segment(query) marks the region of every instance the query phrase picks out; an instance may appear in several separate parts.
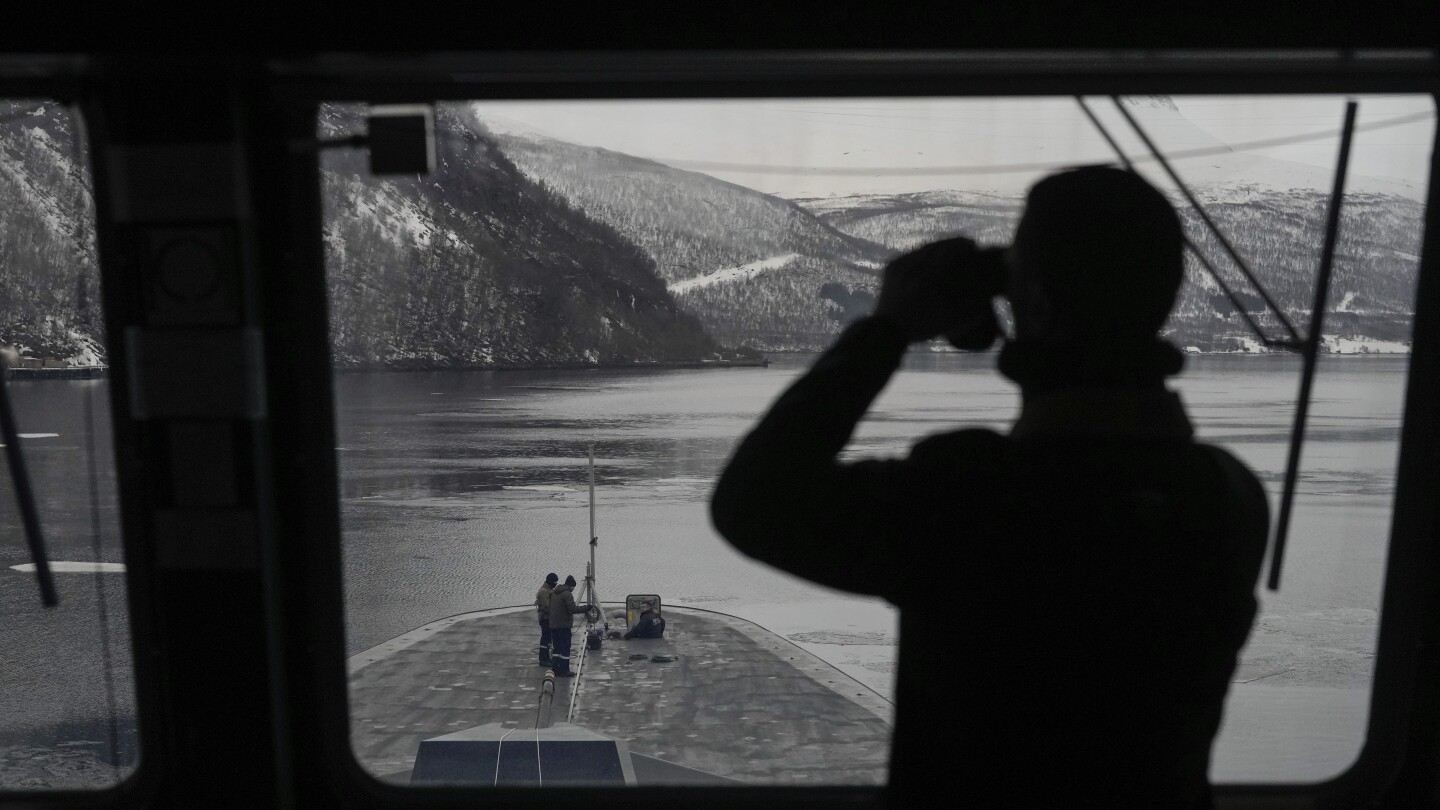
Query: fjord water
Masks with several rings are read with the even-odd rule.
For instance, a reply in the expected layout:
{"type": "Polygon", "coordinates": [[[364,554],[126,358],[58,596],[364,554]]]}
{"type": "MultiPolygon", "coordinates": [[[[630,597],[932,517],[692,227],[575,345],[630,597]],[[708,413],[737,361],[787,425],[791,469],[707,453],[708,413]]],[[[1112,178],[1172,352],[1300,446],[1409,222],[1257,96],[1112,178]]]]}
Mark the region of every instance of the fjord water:
{"type": "MultiPolygon", "coordinates": [[[[583,577],[588,536],[586,446],[595,446],[599,593],[607,601],[642,592],[660,593],[666,603],[699,606],[742,616],[795,641],[882,694],[891,695],[896,649],[896,611],[881,600],[821,588],[737,554],[712,530],[706,507],[712,483],[737,441],[785,386],[807,367],[813,355],[782,355],[768,368],[346,374],[336,377],[350,651],[357,652],[438,617],[490,607],[529,603],[545,572],[583,577]]],[[[1263,594],[1255,631],[1243,654],[1213,767],[1217,780],[1307,781],[1327,778],[1349,765],[1363,741],[1404,386],[1405,358],[1327,357],[1315,391],[1282,591],[1263,594]]],[[[1229,447],[1258,473],[1277,508],[1300,366],[1292,356],[1192,356],[1176,383],[1202,439],[1229,447]]],[[[994,355],[912,354],[859,427],[844,455],[902,455],[918,436],[964,426],[1004,428],[1018,408],[1018,391],[993,371],[994,355]]],[[[918,588],[945,591],[944,549],[906,553],[918,588]]],[[[965,659],[962,617],[955,617],[955,666],[986,666],[986,661],[965,659]]]]}
{"type": "MultiPolygon", "coordinates": [[[[896,649],[896,612],[882,601],[820,588],[739,555],[712,531],[707,514],[708,492],[737,439],[814,356],[780,354],[769,368],[661,369],[343,374],[335,376],[348,650],[353,654],[440,617],[485,608],[529,603],[545,572],[583,576],[587,552],[586,445],[596,446],[599,590],[606,601],[641,592],[658,592],[666,601],[737,614],[800,644],[881,693],[890,694],[896,649]]],[[[1346,768],[1363,743],[1395,469],[1406,357],[1323,357],[1315,395],[1282,591],[1260,591],[1261,611],[1236,673],[1212,772],[1218,781],[1299,781],[1323,779],[1346,768]]],[[[134,707],[122,574],[57,573],[63,605],[52,612],[40,607],[32,574],[9,568],[28,561],[6,471],[0,470],[0,560],[4,691],[0,693],[0,749],[33,759],[36,750],[93,752],[108,763],[109,725],[99,618],[100,587],[107,610],[121,772],[134,761],[134,707]]],[[[92,516],[99,519],[102,561],[121,561],[104,381],[17,382],[11,386],[29,460],[54,560],[92,561],[92,516]],[[93,514],[87,456],[92,432],[98,452],[93,514]],[[98,406],[95,420],[85,420],[85,397],[98,406]]],[[[1257,471],[1277,507],[1300,364],[1292,356],[1192,356],[1176,383],[1204,440],[1225,445],[1257,471]]],[[[900,455],[921,435],[968,425],[1003,429],[1018,407],[1018,392],[994,371],[994,355],[914,354],[859,427],[845,456],[900,455]]],[[[911,557],[916,587],[945,592],[944,549],[911,557]]],[[[957,617],[946,638],[957,666],[987,666],[967,656],[962,627],[976,617],[957,617]]],[[[1064,677],[1067,662],[1055,661],[1055,677],[1064,677]]]]}

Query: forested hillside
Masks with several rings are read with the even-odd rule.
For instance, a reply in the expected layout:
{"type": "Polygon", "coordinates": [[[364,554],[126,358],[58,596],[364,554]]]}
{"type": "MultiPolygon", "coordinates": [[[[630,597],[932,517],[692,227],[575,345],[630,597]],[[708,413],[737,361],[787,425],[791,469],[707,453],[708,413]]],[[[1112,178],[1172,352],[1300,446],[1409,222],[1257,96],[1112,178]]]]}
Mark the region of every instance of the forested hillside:
{"type": "Polygon", "coordinates": [[[0,223],[0,343],[14,344],[24,355],[35,358],[54,358],[76,365],[95,365],[105,361],[92,195],[84,144],[78,136],[76,122],[63,106],[47,102],[12,101],[0,103],[0,223]]]}
{"type": "MultiPolygon", "coordinates": [[[[1373,344],[1409,342],[1424,211],[1422,204],[1390,195],[1350,194],[1345,198],[1323,333],[1373,344]]],[[[1206,202],[1206,210],[1240,252],[1293,324],[1303,333],[1307,331],[1323,240],[1328,193],[1293,190],[1286,192],[1260,192],[1206,202]]],[[[1201,266],[1192,257],[1188,262],[1188,284],[1170,324],[1175,342],[1207,350],[1229,348],[1249,333],[1201,266]]],[[[1188,233],[1202,251],[1223,269],[1229,268],[1221,246],[1192,210],[1181,207],[1188,233]]],[[[1282,329],[1272,317],[1258,318],[1269,335],[1282,336],[1282,329]]],[[[1229,272],[1226,279],[1236,291],[1247,289],[1237,273],[1229,272]]],[[[1257,314],[1263,305],[1256,295],[1241,296],[1257,314]]]]}
{"type": "MultiPolygon", "coordinates": [[[[325,239],[334,357],[337,367],[484,367],[697,359],[719,348],[692,317],[679,310],[647,255],[606,225],[591,220],[520,174],[475,125],[473,117],[442,106],[437,113],[439,167],[433,176],[378,179],[369,177],[364,150],[329,151],[324,158],[325,239]]],[[[67,109],[50,103],[4,103],[0,105],[0,313],[0,342],[15,344],[25,356],[84,366],[105,363],[89,165],[67,109]]],[[[319,131],[327,135],[364,131],[362,107],[326,106],[319,131]]]]}
{"type": "Polygon", "coordinates": [[[830,226],[796,203],[707,176],[616,152],[562,141],[488,122],[500,147],[527,175],[555,191],[592,218],[608,223],[646,251],[684,309],[694,314],[720,342],[775,350],[820,348],[829,342],[849,313],[826,292],[827,283],[849,290],[873,290],[878,279],[876,272],[894,251],[830,226]]]}
{"type": "MultiPolygon", "coordinates": [[[[325,241],[335,362],[342,367],[458,367],[697,359],[717,348],[694,319],[677,308],[648,256],[609,227],[574,210],[561,198],[523,176],[461,107],[443,105],[436,112],[438,171],[425,177],[371,178],[362,150],[327,153],[322,174],[325,209],[325,241]]],[[[321,134],[351,133],[363,128],[362,109],[328,104],[322,111],[321,134]]]]}

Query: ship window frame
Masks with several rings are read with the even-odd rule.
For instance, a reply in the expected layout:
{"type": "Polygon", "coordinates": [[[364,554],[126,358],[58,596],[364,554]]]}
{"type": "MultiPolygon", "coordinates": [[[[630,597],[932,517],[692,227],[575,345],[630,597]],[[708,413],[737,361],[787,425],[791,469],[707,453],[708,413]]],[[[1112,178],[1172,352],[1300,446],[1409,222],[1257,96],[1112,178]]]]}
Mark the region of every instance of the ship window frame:
{"type": "MultiPolygon", "coordinates": [[[[142,719],[160,710],[145,685],[158,675],[156,663],[134,653],[137,642],[137,628],[144,605],[143,597],[137,598],[143,587],[144,574],[135,575],[139,562],[129,554],[132,547],[128,540],[126,516],[135,510],[117,483],[116,502],[119,508],[118,535],[114,540],[120,548],[127,568],[124,590],[128,613],[131,669],[137,727],[136,743],[139,755],[133,768],[123,779],[99,789],[62,788],[33,790],[0,786],[0,807],[90,808],[131,806],[137,798],[150,796],[160,775],[154,757],[145,752],[160,750],[157,723],[142,719]]],[[[88,60],[78,57],[36,57],[19,60],[0,60],[0,99],[36,99],[66,107],[89,153],[88,165],[93,183],[97,167],[96,155],[103,143],[103,130],[87,118],[87,95],[94,85],[83,75],[89,68],[88,60]]],[[[104,291],[118,271],[97,254],[100,316],[105,324],[110,325],[111,303],[104,291]]],[[[120,431],[114,429],[117,419],[110,397],[96,417],[112,421],[112,446],[105,462],[115,466],[125,440],[120,431]]],[[[95,202],[93,229],[99,240],[105,217],[100,196],[92,185],[95,202]]],[[[127,370],[115,366],[107,371],[110,377],[123,376],[127,370]]],[[[35,583],[28,581],[23,584],[28,591],[35,583]]]]}
{"type": "MultiPolygon", "coordinates": [[[[1049,95],[1163,92],[1215,94],[1388,92],[1427,93],[1440,105],[1440,79],[1431,50],[1359,65],[1326,51],[1295,59],[1203,60],[1191,68],[1177,62],[1142,62],[1126,56],[1154,51],[1136,49],[1122,54],[1022,71],[1023,61],[884,60],[884,54],[789,52],[770,62],[747,52],[707,53],[681,80],[669,80],[624,54],[530,54],[512,65],[503,54],[452,54],[434,58],[353,56],[272,62],[268,80],[283,138],[311,137],[320,100],[462,101],[480,98],[657,98],[795,96],[1049,95]],[[534,60],[555,66],[537,75],[534,60]]],[[[315,156],[296,153],[283,158],[289,194],[268,226],[294,258],[267,270],[265,325],[270,346],[289,345],[290,358],[266,357],[271,403],[283,403],[293,417],[271,426],[276,480],[293,497],[278,509],[284,519],[268,541],[277,551],[265,564],[291,619],[279,632],[285,653],[296,785],[357,807],[533,805],[533,791],[485,788],[409,788],[385,785],[362,770],[350,750],[340,548],[338,470],[333,457],[334,419],[325,319],[314,318],[315,307],[326,307],[320,233],[315,156]],[[291,274],[293,301],[277,303],[274,280],[291,274]],[[307,323],[286,319],[296,311],[311,313],[307,323]],[[285,378],[297,372],[321,372],[307,379],[285,378]]],[[[1436,454],[1440,369],[1440,196],[1432,165],[1416,302],[1415,353],[1411,356],[1370,718],[1365,750],[1349,772],[1315,785],[1219,785],[1215,796],[1219,807],[1310,806],[1376,796],[1403,749],[1408,716],[1418,697],[1420,664],[1411,649],[1425,634],[1425,601],[1440,598],[1440,584],[1420,580],[1436,568],[1434,506],[1427,515],[1426,494],[1440,487],[1440,454],[1436,454]],[[1433,402],[1421,413],[1419,392],[1429,391],[1433,402]]],[[[555,788],[546,800],[583,799],[602,806],[677,800],[699,808],[754,803],[850,806],[877,798],[876,788],[631,788],[603,791],[555,788]]],[[[151,718],[165,713],[142,692],[136,693],[143,755],[130,779],[103,791],[0,792],[0,806],[86,807],[121,806],[166,779],[151,718]]],[[[63,74],[71,63],[63,62],[52,77],[0,75],[0,97],[48,97],[72,105],[92,90],[91,79],[63,74]]],[[[162,676],[161,664],[136,656],[136,684],[162,676]]],[[[101,262],[102,279],[125,272],[101,262]]]]}
{"type": "MultiPolygon", "coordinates": [[[[650,54],[523,54],[510,63],[497,55],[453,55],[410,63],[384,62],[384,77],[367,68],[365,58],[346,55],[280,68],[279,98],[301,105],[330,101],[410,102],[515,99],[635,99],[797,97],[1101,95],[1152,92],[1215,95],[1323,94],[1383,92],[1429,94],[1440,108],[1440,81],[1434,73],[1434,54],[1428,51],[1396,58],[1397,70],[1354,70],[1328,52],[1288,60],[1213,60],[1197,66],[1162,60],[1168,71],[1148,62],[1100,57],[1085,71],[1086,60],[1057,60],[1030,71],[1016,71],[1017,62],[1001,59],[976,68],[975,60],[869,60],[859,55],[773,54],[769,60],[745,53],[706,53],[684,64],[679,80],[656,76],[650,54]]],[[[1411,355],[1402,425],[1401,456],[1389,543],[1368,732],[1360,757],[1349,769],[1324,783],[1226,784],[1215,785],[1217,807],[1260,807],[1283,803],[1322,804],[1344,797],[1379,794],[1387,772],[1387,759],[1400,753],[1407,697],[1399,693],[1416,666],[1403,645],[1423,632],[1422,616],[1394,605],[1401,591],[1420,597],[1414,586],[1398,587],[1397,574],[1412,560],[1424,560],[1423,516],[1399,517],[1424,509],[1423,497],[1410,481],[1436,477],[1416,448],[1416,369],[1435,363],[1436,337],[1417,328],[1412,338],[1425,348],[1411,355]]],[[[625,788],[626,802],[677,799],[710,807],[769,801],[846,804],[877,797],[878,788],[625,788]]],[[[479,800],[505,805],[530,795],[523,790],[470,787],[427,787],[418,795],[413,788],[383,784],[359,768],[345,734],[330,736],[326,747],[339,745],[347,782],[379,807],[406,806],[420,798],[441,808],[479,800]]],[[[1440,308],[1435,294],[1440,258],[1434,255],[1434,228],[1428,227],[1418,266],[1417,311],[1440,308]]],[[[1440,197],[1433,165],[1425,223],[1434,225],[1440,197]]],[[[334,684],[348,728],[345,681],[334,684]]],[[[556,787],[552,798],[578,797],[581,792],[556,787]]]]}

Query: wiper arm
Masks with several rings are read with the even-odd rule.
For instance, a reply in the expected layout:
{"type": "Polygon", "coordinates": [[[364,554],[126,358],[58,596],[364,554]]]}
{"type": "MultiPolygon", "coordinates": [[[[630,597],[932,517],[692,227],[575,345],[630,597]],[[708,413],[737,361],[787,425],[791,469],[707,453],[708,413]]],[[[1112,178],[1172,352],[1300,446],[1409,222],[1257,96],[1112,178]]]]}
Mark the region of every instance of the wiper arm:
{"type": "Polygon", "coordinates": [[[1134,131],[1217,239],[1240,271],[1260,295],[1288,333],[1292,342],[1297,345],[1301,343],[1301,337],[1279,307],[1251,272],[1247,264],[1209,216],[1201,204],[1174,170],[1168,161],[1125,107],[1118,96],[1111,96],[1112,102],[1134,131]]]}
{"type": "Polygon", "coordinates": [[[1316,366],[1325,306],[1327,299],[1337,239],[1345,182],[1357,108],[1356,101],[1347,102],[1339,153],[1327,218],[1326,230],[1307,337],[1301,348],[1304,362],[1280,508],[1272,550],[1268,589],[1277,592],[1298,474],[1298,467],[1316,366]]]}
{"type": "MultiPolygon", "coordinates": [[[[1324,313],[1332,273],[1344,188],[1358,105],[1353,100],[1347,103],[1340,148],[1328,211],[1326,229],[1307,337],[1302,339],[1196,199],[1117,96],[1111,96],[1114,104],[1234,260],[1237,266],[1292,336],[1288,341],[1267,338],[1197,247],[1186,237],[1185,244],[1194,253],[1264,344],[1300,352],[1302,356],[1302,376],[1288,454],[1280,508],[1276,521],[1267,586],[1270,591],[1278,591],[1298,475],[1298,469],[1316,368],[1324,313]]],[[[1129,171],[1134,171],[1134,166],[1123,150],[1085,103],[1083,97],[1077,95],[1076,99],[1082,110],[1129,171]]]]}
{"type": "MultiPolygon", "coordinates": [[[[1285,341],[1276,341],[1266,336],[1245,306],[1219,273],[1217,268],[1189,237],[1182,232],[1184,245],[1206,270],[1260,342],[1265,345],[1285,345],[1285,341]]],[[[1085,103],[1082,97],[1077,95],[1077,102],[1096,130],[1109,145],[1127,170],[1134,173],[1135,167],[1124,151],[1085,103]]]]}
{"type": "Polygon", "coordinates": [[[42,603],[47,607],[58,606],[58,597],[46,552],[33,491],[23,457],[14,415],[8,395],[7,366],[4,358],[0,355],[0,438],[6,446],[8,463],[29,549],[39,585],[42,603]]]}

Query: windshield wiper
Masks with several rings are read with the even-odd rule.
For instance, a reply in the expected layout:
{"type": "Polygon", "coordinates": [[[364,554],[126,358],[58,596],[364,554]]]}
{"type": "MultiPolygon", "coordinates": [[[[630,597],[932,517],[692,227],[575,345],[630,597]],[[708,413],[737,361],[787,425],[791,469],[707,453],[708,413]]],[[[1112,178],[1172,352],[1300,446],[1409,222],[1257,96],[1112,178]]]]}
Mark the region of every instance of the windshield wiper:
{"type": "MultiPolygon", "coordinates": [[[[1227,252],[1235,264],[1289,334],[1289,338],[1271,338],[1266,336],[1211,263],[1187,236],[1184,243],[1211,276],[1263,345],[1298,352],[1302,358],[1301,382],[1288,453],[1280,508],[1272,541],[1268,590],[1278,591],[1298,475],[1298,469],[1316,368],[1325,306],[1330,284],[1346,175],[1355,125],[1357,102],[1347,102],[1338,158],[1327,215],[1327,222],[1307,336],[1302,339],[1282,311],[1168,162],[1118,96],[1111,96],[1114,105],[1227,252]]],[[[1134,164],[1078,94],[1076,102],[1128,171],[1135,172],[1134,164]]]]}
{"type": "Polygon", "coordinates": [[[7,366],[4,358],[0,355],[0,438],[5,445],[13,485],[40,591],[42,603],[47,607],[58,606],[58,598],[47,556],[33,491],[23,458],[18,431],[8,393],[7,366]]]}

